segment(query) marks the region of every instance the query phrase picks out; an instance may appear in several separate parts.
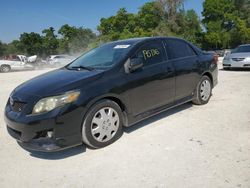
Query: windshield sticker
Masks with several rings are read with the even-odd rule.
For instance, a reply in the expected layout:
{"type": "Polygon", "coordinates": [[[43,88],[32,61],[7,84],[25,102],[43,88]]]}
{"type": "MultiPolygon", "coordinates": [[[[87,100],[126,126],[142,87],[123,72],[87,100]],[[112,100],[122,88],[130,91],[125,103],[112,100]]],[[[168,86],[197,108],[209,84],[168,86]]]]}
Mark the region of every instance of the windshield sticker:
{"type": "Polygon", "coordinates": [[[158,49],[153,49],[149,50],[143,50],[143,55],[145,60],[146,60],[155,56],[161,55],[160,54],[160,53],[158,49]]]}
{"type": "Polygon", "coordinates": [[[113,48],[116,49],[125,49],[131,46],[129,45],[117,45],[113,48]]]}

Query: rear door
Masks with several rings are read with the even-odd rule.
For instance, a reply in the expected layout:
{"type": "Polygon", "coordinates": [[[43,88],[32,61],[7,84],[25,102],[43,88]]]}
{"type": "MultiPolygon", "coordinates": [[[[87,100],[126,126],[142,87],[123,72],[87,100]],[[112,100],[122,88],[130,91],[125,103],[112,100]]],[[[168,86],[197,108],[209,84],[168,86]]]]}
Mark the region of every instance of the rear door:
{"type": "Polygon", "coordinates": [[[137,115],[142,113],[156,108],[168,104],[173,103],[174,99],[175,86],[174,75],[174,71],[172,66],[168,63],[164,46],[162,40],[154,40],[143,45],[139,48],[132,58],[141,57],[143,60],[143,68],[131,73],[127,74],[128,84],[131,89],[129,93],[133,114],[133,115],[137,115]]]}
{"type": "Polygon", "coordinates": [[[190,96],[193,92],[198,82],[200,77],[199,74],[199,58],[194,49],[186,42],[182,40],[176,39],[165,39],[165,44],[171,64],[173,64],[174,67],[176,72],[176,83],[175,100],[177,100],[190,96]]]}

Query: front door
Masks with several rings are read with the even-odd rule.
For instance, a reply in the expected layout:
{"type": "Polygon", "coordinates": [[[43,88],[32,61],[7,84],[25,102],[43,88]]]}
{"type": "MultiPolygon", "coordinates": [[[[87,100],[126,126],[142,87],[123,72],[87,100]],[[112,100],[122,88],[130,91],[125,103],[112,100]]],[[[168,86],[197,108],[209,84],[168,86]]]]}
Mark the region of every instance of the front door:
{"type": "Polygon", "coordinates": [[[140,47],[132,58],[139,57],[143,59],[143,68],[131,73],[127,74],[127,78],[129,85],[130,89],[129,94],[133,115],[135,116],[173,102],[174,101],[175,83],[174,76],[174,72],[173,68],[167,61],[165,50],[163,44],[160,40],[156,40],[151,42],[144,44],[140,47]]]}

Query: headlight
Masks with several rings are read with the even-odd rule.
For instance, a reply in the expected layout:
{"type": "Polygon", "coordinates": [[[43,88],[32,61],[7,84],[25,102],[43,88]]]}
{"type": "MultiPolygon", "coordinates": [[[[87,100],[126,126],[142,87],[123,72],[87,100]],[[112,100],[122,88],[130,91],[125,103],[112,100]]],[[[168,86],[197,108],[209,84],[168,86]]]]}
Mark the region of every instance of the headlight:
{"type": "Polygon", "coordinates": [[[226,61],[230,60],[230,56],[228,55],[226,56],[225,56],[223,60],[227,60],[226,61]]]}
{"type": "Polygon", "coordinates": [[[250,57],[248,57],[246,58],[245,59],[246,62],[250,62],[250,57]]]}
{"type": "Polygon", "coordinates": [[[79,90],[74,92],[68,92],[62,95],[50,97],[44,98],[38,101],[35,105],[33,109],[32,114],[37,114],[41,113],[48,112],[56,108],[64,105],[67,104],[71,103],[77,100],[80,94],[79,90]]]}

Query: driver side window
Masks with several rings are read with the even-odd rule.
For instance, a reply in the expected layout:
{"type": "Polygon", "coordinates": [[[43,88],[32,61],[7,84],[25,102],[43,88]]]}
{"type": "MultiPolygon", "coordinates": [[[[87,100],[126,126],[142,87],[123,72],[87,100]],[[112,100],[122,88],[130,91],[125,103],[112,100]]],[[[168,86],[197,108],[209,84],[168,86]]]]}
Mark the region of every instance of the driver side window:
{"type": "Polygon", "coordinates": [[[159,41],[154,41],[143,45],[137,52],[136,55],[137,58],[142,58],[144,66],[152,65],[155,64],[160,63],[164,61],[165,61],[164,50],[162,43],[159,41]]]}

